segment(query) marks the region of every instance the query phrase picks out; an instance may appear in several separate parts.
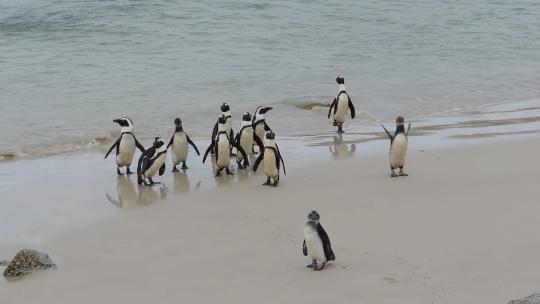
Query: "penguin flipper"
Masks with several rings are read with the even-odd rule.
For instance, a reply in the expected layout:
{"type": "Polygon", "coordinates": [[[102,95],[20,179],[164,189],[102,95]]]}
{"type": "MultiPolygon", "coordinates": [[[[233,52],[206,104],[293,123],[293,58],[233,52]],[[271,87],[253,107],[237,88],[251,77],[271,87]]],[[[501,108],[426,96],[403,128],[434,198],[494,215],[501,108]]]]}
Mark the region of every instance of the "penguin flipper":
{"type": "Polygon", "coordinates": [[[240,152],[242,154],[243,158],[248,164],[249,166],[249,158],[248,158],[246,153],[244,149],[241,146],[241,145],[235,142],[234,141],[232,145],[238,150],[236,151],[240,152]]]}
{"type": "Polygon", "coordinates": [[[332,109],[333,109],[336,102],[337,98],[334,98],[334,99],[331,105],[330,106],[328,113],[328,118],[329,120],[331,115],[332,109]]]}
{"type": "Polygon", "coordinates": [[[104,158],[105,159],[107,158],[111,151],[115,148],[117,149],[117,155],[118,153],[118,149],[121,138],[121,135],[116,141],[110,148],[106,154],[104,158]]]}
{"type": "Polygon", "coordinates": [[[355,109],[353,104],[350,98],[347,93],[348,101],[348,106],[351,112],[351,118],[354,119],[355,117],[355,109]]]}
{"type": "Polygon", "coordinates": [[[231,128],[229,136],[231,137],[229,137],[231,142],[232,141],[234,140],[234,131],[231,129],[233,128],[231,128]]]}
{"type": "Polygon", "coordinates": [[[285,176],[286,175],[286,171],[284,162],[278,146],[276,143],[276,148],[278,156],[276,159],[277,165],[278,163],[277,169],[278,167],[278,172],[279,170],[279,162],[280,160],[283,166],[283,170],[285,176]]]}
{"type": "Polygon", "coordinates": [[[303,245],[303,255],[305,256],[309,255],[308,254],[306,243],[304,238],[303,245]]]}
{"type": "Polygon", "coordinates": [[[318,233],[323,243],[323,249],[326,257],[328,261],[335,260],[335,256],[331,248],[331,243],[328,236],[326,232],[320,223],[319,222],[318,229],[318,233]]]}
{"type": "Polygon", "coordinates": [[[264,149],[264,145],[262,141],[254,131],[253,136],[253,138],[257,145],[258,145],[259,149],[259,151],[263,151],[264,149]]]}
{"type": "Polygon", "coordinates": [[[407,132],[406,133],[407,138],[408,137],[411,127],[411,123],[409,123],[408,126],[407,132]]]}
{"type": "Polygon", "coordinates": [[[216,120],[216,122],[213,129],[212,133],[212,137],[211,140],[214,141],[216,137],[218,130],[218,123],[216,120]]]}
{"type": "Polygon", "coordinates": [[[165,161],[161,167],[160,166],[159,172],[159,176],[162,176],[164,174],[165,170],[165,161]]]}
{"type": "Polygon", "coordinates": [[[215,144],[214,140],[213,139],[210,145],[207,149],[204,155],[203,160],[203,164],[204,164],[207,157],[210,152],[214,146],[215,144]]]}
{"type": "Polygon", "coordinates": [[[134,135],[133,136],[133,137],[135,141],[136,147],[142,152],[144,152],[146,150],[142,144],[138,141],[134,135]]]}
{"type": "Polygon", "coordinates": [[[170,141],[167,146],[167,149],[171,147],[170,146],[173,144],[174,138],[174,134],[173,134],[170,140],[170,141]]]}
{"type": "Polygon", "coordinates": [[[261,161],[263,160],[264,156],[264,148],[260,153],[258,157],[255,161],[253,167],[253,171],[255,171],[256,172],[261,161]]]}
{"type": "Polygon", "coordinates": [[[194,142],[190,139],[190,138],[186,133],[186,137],[189,144],[195,149],[196,153],[200,156],[199,150],[198,149],[194,142]]]}
{"type": "Polygon", "coordinates": [[[382,127],[387,134],[390,140],[393,140],[393,136],[391,134],[385,127],[382,123],[381,125],[382,127]]]}
{"type": "Polygon", "coordinates": [[[273,131],[271,129],[266,122],[265,120],[264,122],[264,127],[265,131],[269,132],[273,131]]]}

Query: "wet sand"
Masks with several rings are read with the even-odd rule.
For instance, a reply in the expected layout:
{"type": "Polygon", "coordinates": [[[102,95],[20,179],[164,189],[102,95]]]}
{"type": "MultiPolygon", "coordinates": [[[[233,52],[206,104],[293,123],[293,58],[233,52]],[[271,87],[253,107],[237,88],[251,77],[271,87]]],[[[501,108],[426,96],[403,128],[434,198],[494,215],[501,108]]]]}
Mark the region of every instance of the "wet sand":
{"type": "MultiPolygon", "coordinates": [[[[263,187],[264,176],[256,175],[238,182],[232,180],[219,183],[227,186],[176,196],[173,190],[163,191],[160,187],[139,191],[119,182],[124,202],[134,201],[141,208],[117,209],[112,214],[105,210],[102,218],[58,233],[35,246],[39,249],[48,252],[59,265],[59,270],[40,274],[15,283],[0,283],[0,298],[13,303],[94,303],[100,301],[110,303],[135,303],[184,301],[200,303],[218,302],[235,303],[321,303],[325,302],[346,303],[504,303],[537,291],[540,275],[535,266],[540,252],[538,186],[540,180],[536,167],[529,161],[537,158],[540,148],[538,135],[524,140],[440,149],[412,150],[406,168],[410,176],[406,178],[389,178],[386,153],[368,157],[329,161],[293,170],[276,190],[263,187]],[[306,214],[313,209],[320,211],[322,223],[330,236],[337,259],[321,272],[313,272],[304,267],[310,262],[300,253],[306,214]],[[146,200],[134,200],[135,196],[147,197],[148,204],[140,204],[146,200]]],[[[109,180],[94,178],[94,186],[87,179],[71,180],[75,184],[83,180],[86,186],[70,186],[52,198],[88,199],[87,205],[95,207],[88,197],[109,180]]],[[[50,193],[28,191],[26,199],[50,205],[50,193]]],[[[18,246],[4,243],[0,248],[0,257],[11,257],[18,246]]],[[[109,198],[119,203],[119,197],[112,191],[109,198]]],[[[45,189],[55,185],[51,182],[40,185],[45,189]]],[[[101,202],[106,199],[100,189],[101,202]]]]}

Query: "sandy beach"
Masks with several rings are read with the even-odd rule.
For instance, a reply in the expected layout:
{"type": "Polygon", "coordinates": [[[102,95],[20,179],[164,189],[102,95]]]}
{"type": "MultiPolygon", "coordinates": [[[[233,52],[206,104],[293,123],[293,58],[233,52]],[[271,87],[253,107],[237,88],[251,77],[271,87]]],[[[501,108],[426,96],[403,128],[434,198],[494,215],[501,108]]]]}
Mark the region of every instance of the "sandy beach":
{"type": "MultiPolygon", "coordinates": [[[[48,252],[60,266],[58,271],[39,273],[18,282],[0,282],[0,298],[7,303],[146,303],[150,302],[231,303],[441,303],[504,303],[537,291],[540,274],[535,263],[540,252],[538,189],[539,177],[534,161],[540,150],[539,137],[532,136],[525,140],[454,147],[444,150],[411,151],[407,165],[408,178],[389,178],[386,153],[371,157],[329,161],[292,171],[276,189],[261,187],[264,177],[259,175],[226,186],[179,196],[172,195],[147,206],[122,210],[101,220],[57,235],[40,244],[37,249],[48,252]],[[317,209],[331,240],[337,259],[322,272],[313,272],[304,268],[310,261],[300,253],[307,212],[317,209]]],[[[82,199],[95,188],[88,182],[86,187],[70,187],[64,191],[82,199]]],[[[12,257],[18,248],[12,245],[0,247],[0,257],[12,257]]],[[[48,198],[36,194],[34,199],[48,203],[48,198]]]]}

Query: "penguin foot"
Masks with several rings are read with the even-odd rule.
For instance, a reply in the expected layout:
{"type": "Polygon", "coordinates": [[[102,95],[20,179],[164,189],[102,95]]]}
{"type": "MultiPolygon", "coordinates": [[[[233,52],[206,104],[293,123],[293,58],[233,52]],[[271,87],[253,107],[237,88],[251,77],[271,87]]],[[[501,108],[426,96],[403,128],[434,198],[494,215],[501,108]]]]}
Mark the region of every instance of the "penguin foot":
{"type": "Polygon", "coordinates": [[[183,162],[181,169],[184,170],[188,169],[188,168],[185,162],[183,162]]]}
{"type": "Polygon", "coordinates": [[[130,175],[133,174],[133,173],[128,166],[127,169],[126,174],[130,175]]]}
{"type": "Polygon", "coordinates": [[[179,171],[176,166],[173,166],[173,168],[171,172],[175,173],[173,172],[179,172],[179,171]]]}
{"type": "Polygon", "coordinates": [[[266,186],[270,186],[271,185],[270,180],[270,178],[267,178],[266,182],[261,185],[266,186]]]}
{"type": "Polygon", "coordinates": [[[119,168],[117,168],[117,175],[120,176],[124,175],[123,172],[122,174],[119,168]]]}
{"type": "Polygon", "coordinates": [[[399,176],[404,176],[402,177],[408,176],[408,174],[402,171],[400,171],[399,174],[399,176]]]}
{"type": "Polygon", "coordinates": [[[215,176],[216,177],[221,177],[222,175],[220,171],[218,171],[215,176]]]}
{"type": "Polygon", "coordinates": [[[392,170],[391,177],[397,177],[398,175],[393,171],[392,170]]]}
{"type": "Polygon", "coordinates": [[[325,264],[327,263],[323,263],[318,267],[314,267],[313,270],[318,271],[320,271],[324,269],[325,268],[325,264]]]}
{"type": "Polygon", "coordinates": [[[306,268],[316,268],[317,266],[317,265],[316,261],[313,261],[313,263],[306,266],[306,268]]]}
{"type": "Polygon", "coordinates": [[[278,180],[274,180],[274,183],[270,185],[272,186],[275,187],[277,187],[279,182],[278,180]]]}
{"type": "Polygon", "coordinates": [[[234,175],[230,170],[229,168],[226,168],[226,174],[229,175],[234,175]]]}
{"type": "Polygon", "coordinates": [[[249,162],[247,160],[245,161],[244,162],[243,167],[246,168],[250,167],[249,166],[249,162]]]}

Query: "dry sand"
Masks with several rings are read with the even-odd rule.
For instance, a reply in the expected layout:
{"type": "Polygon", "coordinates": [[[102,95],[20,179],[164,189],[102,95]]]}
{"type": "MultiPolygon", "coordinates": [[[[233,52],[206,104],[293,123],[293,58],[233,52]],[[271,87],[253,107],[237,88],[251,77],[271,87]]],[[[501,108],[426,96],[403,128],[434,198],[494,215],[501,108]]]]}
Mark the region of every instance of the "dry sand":
{"type": "MultiPolygon", "coordinates": [[[[1,303],[325,303],[502,303],[540,291],[540,275],[537,262],[540,253],[540,180],[538,167],[539,137],[533,137],[528,140],[436,151],[412,152],[408,159],[407,170],[410,176],[406,178],[389,178],[386,155],[368,158],[332,161],[293,172],[282,179],[282,184],[276,189],[262,187],[263,176],[255,176],[244,182],[184,196],[172,196],[160,203],[128,210],[86,227],[65,233],[47,241],[39,248],[51,254],[61,268],[57,271],[37,274],[15,283],[0,283],[1,303]],[[305,269],[310,260],[300,252],[307,213],[313,209],[317,209],[331,240],[337,260],[320,273],[305,269]]],[[[2,248],[0,257],[13,256],[16,248],[2,248]]]]}

